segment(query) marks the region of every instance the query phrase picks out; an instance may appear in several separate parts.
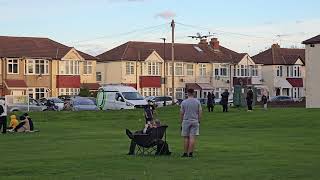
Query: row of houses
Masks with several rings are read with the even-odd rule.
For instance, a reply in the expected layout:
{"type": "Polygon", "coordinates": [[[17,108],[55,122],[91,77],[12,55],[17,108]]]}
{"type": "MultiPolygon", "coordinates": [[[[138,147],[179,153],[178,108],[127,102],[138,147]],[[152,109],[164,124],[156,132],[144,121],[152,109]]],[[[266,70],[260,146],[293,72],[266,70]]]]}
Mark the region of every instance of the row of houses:
{"type": "MultiPolygon", "coordinates": [[[[70,95],[75,95],[79,93],[81,87],[86,87],[95,92],[103,84],[123,84],[135,87],[145,96],[170,95],[174,93],[177,98],[183,98],[187,88],[195,88],[198,98],[205,98],[209,92],[214,92],[217,97],[226,89],[233,91],[234,85],[251,86],[256,88],[259,95],[266,93],[270,96],[276,96],[281,95],[290,96],[296,99],[317,94],[318,89],[317,78],[319,60],[313,60],[319,58],[319,36],[304,42],[308,50],[283,48],[274,43],[270,48],[252,57],[245,53],[240,53],[222,46],[217,38],[213,38],[209,41],[202,39],[198,44],[175,44],[174,79],[174,89],[172,89],[172,77],[171,44],[148,42],[136,42],[130,41],[95,57],[47,38],[25,37],[16,37],[0,36],[0,95],[26,95],[38,99],[49,96],[70,95]],[[309,67],[305,68],[305,61],[309,62],[309,67]]],[[[314,99],[310,104],[317,103],[314,99]]]]}
{"type": "Polygon", "coordinates": [[[185,94],[185,90],[189,88],[195,89],[198,98],[205,98],[208,92],[214,92],[217,98],[226,89],[233,90],[234,85],[249,86],[254,86],[257,90],[258,96],[267,93],[271,96],[285,95],[297,99],[304,97],[305,91],[304,85],[305,69],[305,57],[304,49],[293,49],[281,48],[278,44],[274,44],[271,48],[255,56],[251,57],[246,53],[239,53],[220,45],[218,38],[212,38],[208,43],[206,39],[201,40],[198,44],[175,44],[174,78],[174,90],[172,90],[172,73],[171,50],[171,44],[156,43],[148,42],[128,42],[117,47],[98,56],[97,68],[98,80],[101,84],[123,84],[132,86],[136,88],[145,96],[172,95],[173,91],[176,98],[183,98],[185,94]]]}
{"type": "Polygon", "coordinates": [[[97,58],[77,50],[75,48],[64,45],[47,38],[23,37],[16,37],[0,36],[0,92],[2,96],[7,95],[28,95],[33,98],[38,99],[49,96],[70,95],[78,95],[81,86],[85,86],[92,89],[96,89],[100,87],[96,82],[96,62],[97,58]]]}

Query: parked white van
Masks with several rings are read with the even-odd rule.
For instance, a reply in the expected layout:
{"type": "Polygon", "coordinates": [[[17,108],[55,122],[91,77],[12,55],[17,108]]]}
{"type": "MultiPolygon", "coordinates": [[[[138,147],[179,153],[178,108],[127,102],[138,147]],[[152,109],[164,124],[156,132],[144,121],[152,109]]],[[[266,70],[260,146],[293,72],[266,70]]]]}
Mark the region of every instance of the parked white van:
{"type": "Polygon", "coordinates": [[[135,88],[129,86],[117,85],[107,85],[100,88],[99,89],[97,95],[97,105],[100,109],[105,110],[113,110],[130,109],[141,108],[147,105],[147,101],[143,98],[135,88]]]}

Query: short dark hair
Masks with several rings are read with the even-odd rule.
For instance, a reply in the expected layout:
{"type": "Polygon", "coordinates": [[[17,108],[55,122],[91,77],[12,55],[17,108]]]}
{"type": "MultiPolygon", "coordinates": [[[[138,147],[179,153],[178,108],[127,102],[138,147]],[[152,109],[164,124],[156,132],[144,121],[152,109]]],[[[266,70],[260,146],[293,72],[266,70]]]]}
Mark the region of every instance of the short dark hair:
{"type": "Polygon", "coordinates": [[[194,89],[188,89],[187,92],[189,94],[194,94],[194,89]]]}

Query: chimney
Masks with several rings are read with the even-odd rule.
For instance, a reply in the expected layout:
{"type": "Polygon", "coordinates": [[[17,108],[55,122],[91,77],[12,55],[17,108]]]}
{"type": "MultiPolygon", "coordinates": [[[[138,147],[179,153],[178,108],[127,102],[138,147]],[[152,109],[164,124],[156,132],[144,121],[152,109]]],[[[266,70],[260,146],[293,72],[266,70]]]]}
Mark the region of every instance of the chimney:
{"type": "Polygon", "coordinates": [[[200,39],[199,45],[207,45],[208,43],[207,44],[207,39],[200,39]]]}
{"type": "Polygon", "coordinates": [[[220,47],[219,43],[218,38],[212,38],[210,42],[210,44],[214,51],[215,50],[219,50],[219,45],[220,47]]]}
{"type": "Polygon", "coordinates": [[[272,47],[272,49],[276,49],[280,48],[280,45],[278,44],[274,44],[270,47],[272,47]]]}

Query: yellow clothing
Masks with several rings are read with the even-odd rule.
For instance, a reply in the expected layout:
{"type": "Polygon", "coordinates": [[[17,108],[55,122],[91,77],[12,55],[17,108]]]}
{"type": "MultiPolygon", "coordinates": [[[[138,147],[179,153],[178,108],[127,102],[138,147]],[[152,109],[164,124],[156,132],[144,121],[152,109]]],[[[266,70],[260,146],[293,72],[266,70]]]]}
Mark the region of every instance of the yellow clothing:
{"type": "Polygon", "coordinates": [[[9,127],[16,128],[17,125],[18,127],[19,122],[16,117],[15,115],[11,115],[10,117],[11,121],[10,119],[10,123],[9,127]]]}

